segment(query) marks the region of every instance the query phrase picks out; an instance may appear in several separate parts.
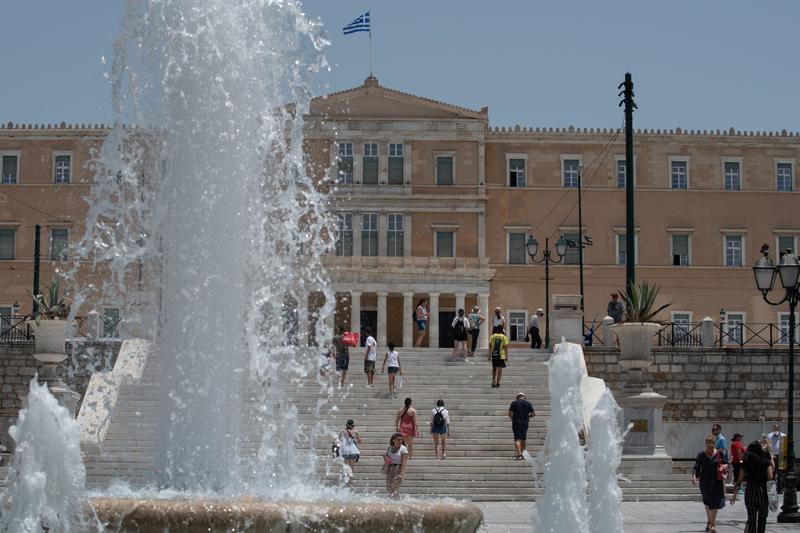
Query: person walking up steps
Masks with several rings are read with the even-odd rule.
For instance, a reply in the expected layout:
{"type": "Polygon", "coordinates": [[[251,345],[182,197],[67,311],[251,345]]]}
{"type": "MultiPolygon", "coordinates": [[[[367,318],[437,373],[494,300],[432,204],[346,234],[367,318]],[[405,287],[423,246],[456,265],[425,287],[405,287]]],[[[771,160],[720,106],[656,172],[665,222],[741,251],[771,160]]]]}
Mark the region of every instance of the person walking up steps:
{"type": "Polygon", "coordinates": [[[492,334],[496,333],[499,331],[505,331],[505,320],[502,315],[502,311],[500,307],[496,307],[494,311],[494,315],[492,317],[492,334]]]}
{"type": "Polygon", "coordinates": [[[399,489],[404,479],[405,471],[410,454],[408,448],[404,445],[402,433],[394,433],[391,438],[384,457],[384,461],[383,472],[386,476],[386,486],[389,497],[396,498],[399,496],[399,489]]]}
{"type": "Polygon", "coordinates": [[[504,333],[504,331],[501,327],[498,331],[492,334],[489,340],[489,354],[488,358],[492,364],[492,388],[499,388],[502,376],[503,368],[505,368],[508,355],[508,348],[509,340],[504,333]]]}
{"type": "Polygon", "coordinates": [[[332,340],[335,356],[336,366],[336,370],[340,377],[339,388],[344,386],[346,376],[349,365],[349,347],[344,343],[343,338],[345,331],[345,327],[340,325],[338,328],[338,333],[332,340]]]}
{"type": "Polygon", "coordinates": [[[360,457],[360,452],[357,446],[362,441],[358,433],[354,428],[354,421],[351,419],[346,422],[345,429],[339,433],[338,439],[339,441],[339,452],[346,466],[344,472],[345,485],[351,485],[353,481],[354,468],[360,457]]]}
{"type": "Polygon", "coordinates": [[[395,424],[398,432],[403,436],[403,440],[408,450],[408,458],[410,459],[413,454],[413,444],[414,440],[419,434],[416,415],[416,410],[411,406],[412,402],[412,398],[406,398],[404,402],[404,408],[398,411],[396,418],[395,424]]]}
{"type": "Polygon", "coordinates": [[[395,345],[393,342],[389,342],[387,347],[388,349],[383,361],[381,373],[383,374],[385,369],[387,369],[387,362],[388,364],[388,376],[389,396],[393,398],[395,393],[397,392],[396,379],[398,375],[402,376],[402,371],[399,354],[395,349],[395,345]]]}
{"type": "Polygon", "coordinates": [[[531,342],[531,349],[540,349],[542,346],[542,339],[540,335],[540,321],[544,314],[543,310],[541,308],[536,310],[528,325],[528,332],[531,342]]]}
{"type": "Polygon", "coordinates": [[[526,440],[530,419],[535,416],[535,411],[531,403],[527,401],[526,396],[522,391],[516,395],[516,400],[512,402],[509,408],[508,415],[512,422],[512,428],[516,455],[514,459],[519,460],[523,459],[523,453],[526,448],[526,440]]]}
{"type": "Polygon", "coordinates": [[[474,306],[471,313],[468,317],[470,325],[469,331],[471,338],[471,347],[469,355],[471,358],[475,353],[480,332],[481,325],[486,321],[486,317],[481,314],[479,306],[474,306]]]}
{"type": "Polygon", "coordinates": [[[429,315],[429,313],[425,306],[426,300],[424,298],[419,300],[413,315],[414,320],[417,326],[418,333],[418,337],[415,343],[415,347],[421,347],[426,332],[427,322],[429,315]]]}
{"type": "Polygon", "coordinates": [[[364,366],[364,371],[367,377],[367,388],[373,388],[373,384],[377,354],[377,344],[370,327],[365,327],[365,333],[367,336],[365,343],[366,353],[365,351],[364,366]]]}
{"type": "Polygon", "coordinates": [[[431,413],[430,428],[434,444],[434,451],[436,459],[446,459],[446,439],[449,434],[450,420],[448,411],[444,406],[444,401],[439,399],[436,404],[431,413]],[[441,454],[439,451],[441,446],[441,454]]]}
{"type": "Polygon", "coordinates": [[[461,357],[466,361],[467,351],[466,347],[467,343],[467,332],[469,328],[469,320],[464,315],[464,310],[459,308],[457,315],[453,320],[451,326],[453,330],[454,338],[454,346],[451,357],[453,361],[461,357]]]}

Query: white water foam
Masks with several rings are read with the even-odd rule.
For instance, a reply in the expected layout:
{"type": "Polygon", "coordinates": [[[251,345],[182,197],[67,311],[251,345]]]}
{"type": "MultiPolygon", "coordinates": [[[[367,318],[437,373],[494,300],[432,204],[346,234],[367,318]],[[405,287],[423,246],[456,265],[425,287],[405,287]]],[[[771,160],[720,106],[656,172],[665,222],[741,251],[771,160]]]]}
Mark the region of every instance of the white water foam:
{"type": "Polygon", "coordinates": [[[589,489],[588,503],[589,533],[624,533],[623,518],[621,508],[622,496],[617,473],[622,457],[622,437],[619,425],[619,408],[611,392],[607,389],[601,396],[592,413],[590,425],[591,429],[587,466],[589,489]]]}
{"type": "MultiPolygon", "coordinates": [[[[318,316],[333,315],[334,299],[320,264],[333,235],[324,197],[318,193],[306,171],[303,144],[303,116],[309,107],[311,78],[325,63],[321,50],[327,45],[319,24],[306,18],[297,2],[290,0],[128,0],[110,77],[117,121],[98,156],[80,264],[74,274],[90,265],[110,281],[80,294],[76,307],[96,295],[120,302],[127,326],[154,340],[161,367],[158,485],[165,488],[232,495],[245,493],[280,498],[314,489],[315,453],[298,453],[294,444],[314,431],[299,424],[290,393],[307,375],[317,375],[318,359],[298,350],[298,319],[310,298],[324,302],[318,316]],[[249,379],[254,380],[260,412],[243,420],[243,391],[249,379]],[[240,454],[244,441],[262,434],[259,456],[240,454]]],[[[310,335],[325,346],[331,336],[319,319],[310,335]]]]}
{"type": "Polygon", "coordinates": [[[583,373],[581,363],[582,353],[580,345],[565,342],[563,338],[561,343],[556,346],[548,364],[551,414],[547,424],[547,434],[544,447],[540,453],[539,461],[544,464],[544,493],[536,500],[535,529],[536,533],[588,533],[586,493],[587,485],[585,467],[584,449],[580,443],[579,434],[583,425],[580,385],[583,373]]]}
{"type": "Polygon", "coordinates": [[[86,532],[98,529],[87,518],[86,477],[80,451],[78,424],[50,393],[46,385],[41,386],[35,377],[30,384],[26,407],[20,411],[17,423],[9,431],[16,444],[16,451],[10,468],[8,489],[0,497],[0,530],[4,533],[38,533],[48,530],[52,533],[86,532]]]}

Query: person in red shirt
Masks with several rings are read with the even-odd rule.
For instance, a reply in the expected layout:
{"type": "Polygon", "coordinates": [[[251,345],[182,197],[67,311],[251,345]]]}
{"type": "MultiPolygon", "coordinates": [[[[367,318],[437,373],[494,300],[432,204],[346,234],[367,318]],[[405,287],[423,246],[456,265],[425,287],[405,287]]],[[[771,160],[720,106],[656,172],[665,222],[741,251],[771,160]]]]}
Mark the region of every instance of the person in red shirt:
{"type": "Polygon", "coordinates": [[[743,436],[741,433],[734,433],[730,448],[731,463],[733,467],[733,479],[738,480],[743,458],[746,450],[741,441],[743,436]]]}

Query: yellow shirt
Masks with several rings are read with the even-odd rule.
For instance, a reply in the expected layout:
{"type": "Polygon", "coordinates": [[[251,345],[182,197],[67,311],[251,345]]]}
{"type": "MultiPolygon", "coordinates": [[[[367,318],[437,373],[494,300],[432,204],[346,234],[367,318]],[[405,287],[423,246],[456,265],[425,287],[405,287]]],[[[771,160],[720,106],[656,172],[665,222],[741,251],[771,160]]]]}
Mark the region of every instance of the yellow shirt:
{"type": "Polygon", "coordinates": [[[489,341],[489,351],[490,355],[491,355],[495,345],[495,341],[499,339],[500,345],[500,360],[505,360],[507,356],[507,351],[506,347],[510,342],[508,338],[504,334],[500,333],[495,333],[490,336],[489,341]]]}

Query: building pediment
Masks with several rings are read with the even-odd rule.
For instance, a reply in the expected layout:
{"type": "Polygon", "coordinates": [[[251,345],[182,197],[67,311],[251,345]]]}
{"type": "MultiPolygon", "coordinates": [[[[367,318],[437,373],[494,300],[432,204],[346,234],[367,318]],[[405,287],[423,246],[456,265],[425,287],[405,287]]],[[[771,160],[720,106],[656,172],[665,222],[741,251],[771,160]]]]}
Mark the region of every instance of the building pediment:
{"type": "Polygon", "coordinates": [[[488,107],[477,111],[417,96],[381,86],[376,78],[368,77],[362,86],[316,98],[311,103],[308,116],[338,120],[377,119],[429,119],[452,120],[475,120],[488,122],[488,107]]]}

